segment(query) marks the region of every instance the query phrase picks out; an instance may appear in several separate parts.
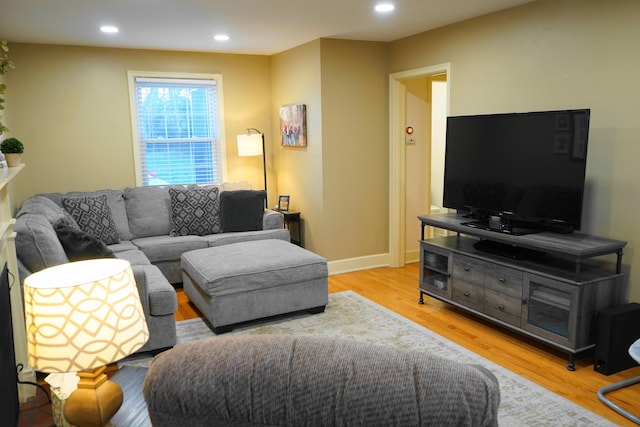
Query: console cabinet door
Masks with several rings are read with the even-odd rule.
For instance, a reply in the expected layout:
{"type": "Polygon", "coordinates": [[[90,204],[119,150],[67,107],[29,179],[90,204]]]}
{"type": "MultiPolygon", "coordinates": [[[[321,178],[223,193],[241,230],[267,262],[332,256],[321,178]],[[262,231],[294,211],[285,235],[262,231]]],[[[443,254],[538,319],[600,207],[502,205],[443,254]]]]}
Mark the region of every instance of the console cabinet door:
{"type": "Polygon", "coordinates": [[[524,273],[524,283],[526,302],[523,311],[522,328],[564,346],[575,349],[577,316],[579,301],[579,287],[571,284],[528,273],[524,273]]]}
{"type": "Polygon", "coordinates": [[[442,249],[423,242],[421,244],[420,263],[421,267],[420,272],[420,289],[425,292],[438,295],[451,300],[451,282],[452,256],[451,252],[442,249]]]}

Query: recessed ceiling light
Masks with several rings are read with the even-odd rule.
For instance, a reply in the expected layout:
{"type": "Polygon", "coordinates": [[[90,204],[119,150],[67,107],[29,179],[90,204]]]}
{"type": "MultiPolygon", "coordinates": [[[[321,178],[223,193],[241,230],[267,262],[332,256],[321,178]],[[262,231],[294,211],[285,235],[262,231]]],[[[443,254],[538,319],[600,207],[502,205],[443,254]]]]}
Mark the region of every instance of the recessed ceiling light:
{"type": "Polygon", "coordinates": [[[104,33],[114,34],[119,32],[119,30],[117,27],[110,25],[105,25],[101,27],[100,26],[100,31],[102,31],[104,33]]]}
{"type": "Polygon", "coordinates": [[[383,13],[387,13],[392,11],[396,8],[393,4],[389,3],[380,3],[375,6],[375,10],[378,12],[383,13]]]}
{"type": "Polygon", "coordinates": [[[219,35],[215,35],[214,38],[217,41],[227,41],[229,40],[229,36],[225,34],[217,34],[219,35]]]}

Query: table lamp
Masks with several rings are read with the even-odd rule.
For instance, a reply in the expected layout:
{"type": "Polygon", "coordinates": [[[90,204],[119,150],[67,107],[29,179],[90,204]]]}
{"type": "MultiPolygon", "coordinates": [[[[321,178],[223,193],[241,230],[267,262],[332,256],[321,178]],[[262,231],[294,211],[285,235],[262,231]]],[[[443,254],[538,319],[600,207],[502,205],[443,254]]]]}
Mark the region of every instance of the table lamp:
{"type": "Polygon", "coordinates": [[[64,403],[64,416],[69,423],[81,427],[107,425],[122,403],[124,396],[119,385],[107,379],[104,366],[115,362],[131,354],[143,346],[148,339],[149,333],[134,276],[129,261],[111,258],[73,262],[44,269],[27,277],[24,282],[24,291],[28,357],[30,365],[38,371],[50,373],[76,372],[79,378],[78,387],[64,403]]]}
{"type": "MultiPolygon", "coordinates": [[[[262,155],[264,180],[264,188],[266,194],[267,192],[267,181],[266,162],[265,143],[264,134],[260,131],[254,128],[247,128],[247,133],[245,134],[237,135],[238,156],[243,157],[262,155]],[[251,133],[252,130],[258,133],[251,133]]],[[[268,196],[265,195],[265,206],[268,207],[268,196]]]]}

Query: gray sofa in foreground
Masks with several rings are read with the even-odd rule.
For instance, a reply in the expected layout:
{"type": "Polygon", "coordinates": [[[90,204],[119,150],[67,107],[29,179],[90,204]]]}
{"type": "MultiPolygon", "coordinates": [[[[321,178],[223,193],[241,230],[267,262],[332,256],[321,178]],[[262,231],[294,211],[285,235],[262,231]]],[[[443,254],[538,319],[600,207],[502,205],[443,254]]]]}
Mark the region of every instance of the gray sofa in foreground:
{"type": "Polygon", "coordinates": [[[289,240],[289,231],[282,228],[282,217],[280,213],[264,209],[263,194],[241,187],[207,186],[149,186],[145,187],[130,187],[119,190],[106,189],[92,192],[52,193],[37,195],[25,200],[16,214],[16,249],[21,279],[41,269],[75,260],[103,256],[113,256],[130,261],[135,276],[150,332],[150,339],[139,351],[156,350],[174,346],[176,341],[174,313],[178,306],[173,285],[182,282],[181,255],[186,251],[248,240],[275,239],[289,240]]]}
{"type": "Polygon", "coordinates": [[[185,426],[195,427],[216,426],[496,426],[500,396],[499,383],[491,372],[480,366],[464,364],[419,352],[347,339],[311,336],[260,335],[218,337],[179,346],[155,357],[145,379],[143,391],[151,421],[154,427],[185,426]]]}

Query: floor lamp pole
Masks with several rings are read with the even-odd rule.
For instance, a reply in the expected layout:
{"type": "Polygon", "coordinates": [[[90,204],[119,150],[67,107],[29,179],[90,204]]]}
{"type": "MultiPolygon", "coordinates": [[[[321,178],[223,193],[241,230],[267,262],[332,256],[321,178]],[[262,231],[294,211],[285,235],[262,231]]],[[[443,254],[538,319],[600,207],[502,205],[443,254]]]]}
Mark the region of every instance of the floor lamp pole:
{"type": "Polygon", "coordinates": [[[265,199],[265,207],[267,210],[269,206],[268,203],[267,180],[266,159],[265,142],[265,138],[264,133],[261,133],[262,142],[263,164],[264,179],[265,199]]]}

